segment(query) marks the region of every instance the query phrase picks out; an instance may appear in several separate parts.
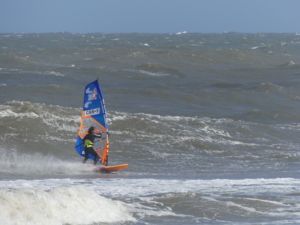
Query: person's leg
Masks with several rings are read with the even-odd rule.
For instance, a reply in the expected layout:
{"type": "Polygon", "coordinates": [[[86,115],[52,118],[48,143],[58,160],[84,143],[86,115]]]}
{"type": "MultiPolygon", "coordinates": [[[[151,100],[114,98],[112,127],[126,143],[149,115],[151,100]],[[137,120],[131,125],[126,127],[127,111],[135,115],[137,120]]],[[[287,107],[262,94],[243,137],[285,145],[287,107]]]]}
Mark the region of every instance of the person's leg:
{"type": "Polygon", "coordinates": [[[87,161],[88,157],[88,150],[89,149],[85,148],[84,153],[84,158],[82,162],[85,163],[87,161]]]}
{"type": "Polygon", "coordinates": [[[99,159],[98,155],[94,149],[93,148],[94,161],[94,165],[96,165],[98,160],[99,160],[99,159]]]}
{"type": "Polygon", "coordinates": [[[83,162],[84,164],[88,159],[89,154],[93,154],[93,149],[89,148],[85,148],[85,152],[83,162]]]}

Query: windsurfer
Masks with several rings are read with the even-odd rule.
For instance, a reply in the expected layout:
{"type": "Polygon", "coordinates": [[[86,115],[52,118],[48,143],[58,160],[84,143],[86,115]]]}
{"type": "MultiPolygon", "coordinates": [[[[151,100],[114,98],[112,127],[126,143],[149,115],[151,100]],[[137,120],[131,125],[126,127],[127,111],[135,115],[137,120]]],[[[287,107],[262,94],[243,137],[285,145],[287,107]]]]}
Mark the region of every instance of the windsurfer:
{"type": "Polygon", "coordinates": [[[83,163],[85,163],[87,161],[88,157],[89,154],[93,155],[94,163],[95,165],[99,159],[99,157],[95,150],[94,149],[94,144],[95,138],[100,138],[103,136],[100,134],[95,134],[94,130],[96,129],[93,126],[88,129],[88,133],[86,135],[83,140],[85,152],[84,150],[84,156],[83,163]]]}

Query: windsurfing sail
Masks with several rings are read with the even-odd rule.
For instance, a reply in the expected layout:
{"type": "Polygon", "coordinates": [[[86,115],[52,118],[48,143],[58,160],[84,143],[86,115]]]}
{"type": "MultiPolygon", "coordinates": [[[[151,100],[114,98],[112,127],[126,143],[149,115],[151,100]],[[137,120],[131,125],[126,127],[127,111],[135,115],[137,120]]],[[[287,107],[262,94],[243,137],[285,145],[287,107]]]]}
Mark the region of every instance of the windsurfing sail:
{"type": "MultiPolygon", "coordinates": [[[[104,100],[102,92],[99,84],[97,80],[96,80],[88,84],[87,84],[84,90],[84,98],[82,112],[81,110],[80,126],[78,130],[77,135],[75,147],[76,152],[82,156],[84,156],[84,146],[83,139],[88,132],[88,129],[93,126],[95,129],[95,133],[102,134],[102,139],[100,140],[95,139],[94,148],[96,152],[101,159],[101,164],[107,166],[108,164],[108,157],[110,145],[109,146],[108,125],[106,119],[106,112],[104,100]]],[[[87,156],[91,159],[94,159],[94,155],[91,154],[87,156]]]]}

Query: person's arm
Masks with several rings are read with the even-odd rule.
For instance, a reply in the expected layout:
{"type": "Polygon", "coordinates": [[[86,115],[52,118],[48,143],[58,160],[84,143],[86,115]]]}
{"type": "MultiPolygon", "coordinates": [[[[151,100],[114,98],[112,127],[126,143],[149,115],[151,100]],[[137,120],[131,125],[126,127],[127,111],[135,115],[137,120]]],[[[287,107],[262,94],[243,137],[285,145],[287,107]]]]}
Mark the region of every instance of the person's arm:
{"type": "Polygon", "coordinates": [[[93,134],[95,138],[102,138],[102,134],[100,133],[98,134],[93,134]]]}

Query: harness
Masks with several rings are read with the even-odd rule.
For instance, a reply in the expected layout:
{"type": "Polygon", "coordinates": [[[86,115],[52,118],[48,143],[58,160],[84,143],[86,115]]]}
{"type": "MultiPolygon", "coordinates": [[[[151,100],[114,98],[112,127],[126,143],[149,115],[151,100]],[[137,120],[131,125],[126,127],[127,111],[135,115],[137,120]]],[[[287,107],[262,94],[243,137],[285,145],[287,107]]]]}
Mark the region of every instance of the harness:
{"type": "Polygon", "coordinates": [[[84,142],[84,146],[88,148],[93,147],[94,143],[90,140],[86,139],[84,142]]]}

